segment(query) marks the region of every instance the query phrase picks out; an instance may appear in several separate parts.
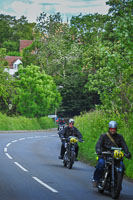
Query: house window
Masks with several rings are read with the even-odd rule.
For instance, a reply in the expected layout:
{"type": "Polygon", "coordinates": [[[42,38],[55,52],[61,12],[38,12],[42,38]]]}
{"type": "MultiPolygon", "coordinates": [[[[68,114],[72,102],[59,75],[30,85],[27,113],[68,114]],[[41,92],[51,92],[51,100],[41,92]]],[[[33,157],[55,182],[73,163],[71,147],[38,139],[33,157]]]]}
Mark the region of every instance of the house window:
{"type": "Polygon", "coordinates": [[[14,64],[14,69],[17,69],[18,67],[18,65],[16,64],[14,64]]]}

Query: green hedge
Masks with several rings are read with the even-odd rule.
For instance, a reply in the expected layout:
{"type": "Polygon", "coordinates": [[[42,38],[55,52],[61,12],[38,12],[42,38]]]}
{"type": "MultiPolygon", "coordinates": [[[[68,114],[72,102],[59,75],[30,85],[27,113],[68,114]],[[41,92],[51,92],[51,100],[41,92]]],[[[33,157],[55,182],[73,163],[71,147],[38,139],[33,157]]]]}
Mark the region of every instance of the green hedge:
{"type": "Polygon", "coordinates": [[[0,130],[10,131],[11,130],[38,130],[52,128],[56,127],[56,125],[53,119],[47,117],[37,118],[27,118],[22,116],[14,117],[9,117],[0,113],[0,130]]]}

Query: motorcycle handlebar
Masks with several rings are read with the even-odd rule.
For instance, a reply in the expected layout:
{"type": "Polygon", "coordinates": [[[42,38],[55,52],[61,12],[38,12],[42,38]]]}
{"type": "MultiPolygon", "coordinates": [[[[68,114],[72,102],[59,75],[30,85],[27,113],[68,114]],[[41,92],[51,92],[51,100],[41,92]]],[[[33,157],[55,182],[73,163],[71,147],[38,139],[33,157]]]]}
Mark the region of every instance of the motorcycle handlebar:
{"type": "Polygon", "coordinates": [[[112,153],[107,151],[103,152],[95,152],[95,154],[100,155],[112,155],[112,153]]]}
{"type": "MultiPolygon", "coordinates": [[[[62,142],[63,141],[69,142],[70,140],[70,138],[60,138],[62,142]]],[[[78,141],[82,143],[84,143],[84,140],[80,139],[77,138],[78,141]]]]}

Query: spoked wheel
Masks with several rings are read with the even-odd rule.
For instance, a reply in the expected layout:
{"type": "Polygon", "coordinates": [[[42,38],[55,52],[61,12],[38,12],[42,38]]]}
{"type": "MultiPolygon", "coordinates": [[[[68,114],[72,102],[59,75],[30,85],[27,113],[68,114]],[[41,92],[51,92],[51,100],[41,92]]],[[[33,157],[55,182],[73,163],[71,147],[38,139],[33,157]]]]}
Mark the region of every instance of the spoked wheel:
{"type": "Polygon", "coordinates": [[[71,151],[70,161],[69,159],[68,164],[68,168],[71,169],[74,163],[75,159],[75,152],[73,151],[71,151]]]}
{"type": "Polygon", "coordinates": [[[98,186],[98,191],[99,193],[103,193],[104,191],[104,189],[102,185],[102,180],[104,179],[100,179],[99,183],[98,181],[98,185],[97,188],[98,186]]]}
{"type": "Polygon", "coordinates": [[[117,199],[119,197],[121,189],[122,189],[122,184],[123,174],[122,173],[118,173],[117,176],[116,182],[114,186],[115,187],[112,187],[111,191],[111,195],[113,199],[117,199]]]}
{"type": "Polygon", "coordinates": [[[67,162],[68,158],[67,153],[65,153],[63,159],[64,168],[65,167],[67,167],[67,162]]]}

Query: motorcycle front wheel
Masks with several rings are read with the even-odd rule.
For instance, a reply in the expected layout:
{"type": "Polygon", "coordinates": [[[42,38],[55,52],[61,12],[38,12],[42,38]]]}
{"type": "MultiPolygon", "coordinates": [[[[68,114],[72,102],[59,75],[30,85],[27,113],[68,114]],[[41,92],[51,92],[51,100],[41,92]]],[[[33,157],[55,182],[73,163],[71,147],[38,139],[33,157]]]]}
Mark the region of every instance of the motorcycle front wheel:
{"type": "Polygon", "coordinates": [[[74,165],[75,157],[75,152],[73,151],[71,151],[71,154],[70,159],[68,163],[68,169],[72,169],[73,163],[74,165]]]}
{"type": "Polygon", "coordinates": [[[64,167],[67,167],[68,156],[66,151],[63,158],[63,161],[64,167]]]}
{"type": "Polygon", "coordinates": [[[122,184],[123,174],[121,173],[117,173],[117,177],[115,182],[114,187],[111,188],[111,195],[113,199],[117,199],[119,197],[121,189],[122,189],[122,184]]]}

